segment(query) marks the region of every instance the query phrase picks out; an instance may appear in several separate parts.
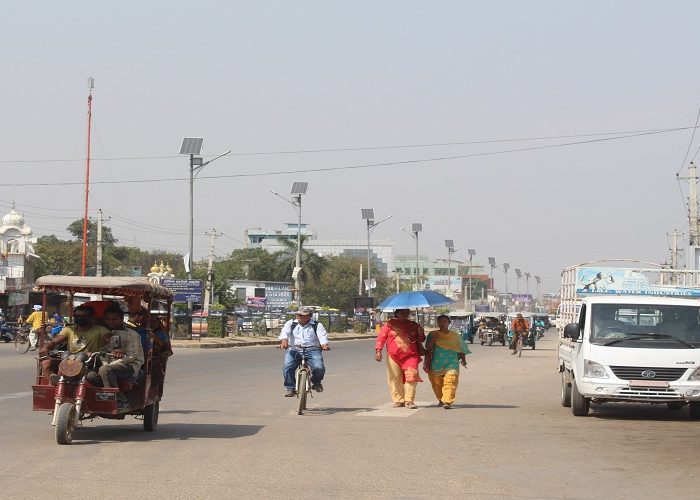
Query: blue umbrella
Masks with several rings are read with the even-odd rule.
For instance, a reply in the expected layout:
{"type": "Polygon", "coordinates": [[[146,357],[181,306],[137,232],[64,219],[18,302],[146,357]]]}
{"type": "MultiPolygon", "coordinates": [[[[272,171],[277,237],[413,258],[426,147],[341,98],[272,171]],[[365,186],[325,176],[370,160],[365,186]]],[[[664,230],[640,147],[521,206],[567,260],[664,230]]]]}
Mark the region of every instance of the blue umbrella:
{"type": "Polygon", "coordinates": [[[429,290],[402,292],[391,296],[376,307],[379,309],[405,309],[431,307],[455,303],[453,300],[437,292],[429,290]]]}

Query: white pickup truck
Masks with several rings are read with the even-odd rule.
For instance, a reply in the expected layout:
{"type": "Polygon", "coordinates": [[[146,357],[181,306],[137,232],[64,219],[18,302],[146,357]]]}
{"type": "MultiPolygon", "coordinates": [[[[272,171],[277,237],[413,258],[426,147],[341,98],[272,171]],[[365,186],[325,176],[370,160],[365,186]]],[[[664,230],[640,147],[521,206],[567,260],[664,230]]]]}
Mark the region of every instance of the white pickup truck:
{"type": "Polygon", "coordinates": [[[700,418],[700,271],[601,266],[598,262],[565,269],[562,275],[562,319],[566,324],[561,332],[558,363],[561,376],[561,404],[572,409],[574,416],[588,415],[591,403],[622,402],[666,404],[670,410],[679,410],[687,403],[691,420],[700,418]]]}

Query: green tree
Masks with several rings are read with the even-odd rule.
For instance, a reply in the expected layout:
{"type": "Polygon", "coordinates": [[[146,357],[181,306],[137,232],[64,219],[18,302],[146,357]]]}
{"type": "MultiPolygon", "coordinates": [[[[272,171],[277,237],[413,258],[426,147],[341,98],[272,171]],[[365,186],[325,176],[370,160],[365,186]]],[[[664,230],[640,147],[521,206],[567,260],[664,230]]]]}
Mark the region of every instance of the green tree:
{"type": "MultiPolygon", "coordinates": [[[[327,259],[315,253],[304,249],[304,244],[308,238],[302,235],[300,239],[301,252],[300,250],[301,270],[299,278],[302,289],[306,288],[309,283],[317,281],[320,277],[327,265],[327,259]]],[[[280,238],[277,240],[286,248],[274,254],[277,262],[277,277],[276,281],[284,281],[289,282],[293,281],[292,276],[293,270],[296,264],[297,241],[280,238]]]]}
{"type": "Polygon", "coordinates": [[[39,277],[48,274],[79,275],[81,271],[81,247],[80,242],[60,240],[54,235],[49,235],[38,238],[37,242],[34,246],[35,252],[42,259],[38,264],[35,270],[35,277],[39,277]]]}
{"type": "MultiPolygon", "coordinates": [[[[316,305],[336,308],[351,313],[354,308],[354,298],[358,296],[360,266],[365,263],[364,259],[355,257],[341,256],[331,256],[326,258],[326,265],[318,279],[305,289],[304,302],[316,305]]],[[[373,291],[373,296],[376,304],[391,294],[391,280],[373,269],[373,275],[378,285],[373,291]]]]}
{"type": "MultiPolygon", "coordinates": [[[[75,239],[82,243],[83,235],[83,219],[77,219],[70,224],[67,229],[75,239]]],[[[97,221],[91,219],[88,220],[87,233],[87,238],[88,244],[93,246],[96,245],[97,233],[97,221]]],[[[115,245],[117,241],[113,236],[111,228],[103,225],[102,232],[102,238],[103,248],[109,246],[115,245]]]]}

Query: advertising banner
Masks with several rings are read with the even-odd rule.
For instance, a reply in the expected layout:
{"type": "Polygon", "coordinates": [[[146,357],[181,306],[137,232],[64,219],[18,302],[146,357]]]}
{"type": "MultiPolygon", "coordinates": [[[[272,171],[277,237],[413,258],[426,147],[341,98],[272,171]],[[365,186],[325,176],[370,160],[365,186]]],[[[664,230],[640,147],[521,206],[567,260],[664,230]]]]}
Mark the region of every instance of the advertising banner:
{"type": "Polygon", "coordinates": [[[192,302],[201,303],[202,299],[202,288],[203,290],[202,280],[198,280],[194,279],[190,280],[186,279],[161,279],[161,285],[170,290],[174,295],[174,302],[192,302]]]}
{"type": "Polygon", "coordinates": [[[461,292],[462,288],[461,281],[461,277],[456,277],[448,278],[447,276],[441,277],[432,276],[425,280],[425,288],[430,290],[437,291],[443,293],[447,291],[448,289],[454,292],[461,292]]]}
{"type": "Polygon", "coordinates": [[[264,309],[266,305],[266,297],[247,297],[246,300],[246,304],[248,307],[260,309],[264,309]]]}
{"type": "Polygon", "coordinates": [[[700,289],[656,284],[652,272],[648,275],[635,269],[595,267],[580,267],[577,271],[575,287],[578,296],[598,295],[639,295],[662,296],[691,297],[700,297],[700,289]]]}

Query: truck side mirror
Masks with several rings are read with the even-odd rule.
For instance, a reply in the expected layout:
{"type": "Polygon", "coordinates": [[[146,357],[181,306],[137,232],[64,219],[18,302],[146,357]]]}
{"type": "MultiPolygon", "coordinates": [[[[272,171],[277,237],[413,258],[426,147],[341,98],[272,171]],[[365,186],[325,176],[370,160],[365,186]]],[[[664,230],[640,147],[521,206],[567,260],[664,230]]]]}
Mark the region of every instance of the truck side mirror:
{"type": "Polygon", "coordinates": [[[569,338],[575,341],[580,337],[580,329],[578,323],[572,323],[566,325],[564,329],[563,335],[565,338],[569,338]]]}

